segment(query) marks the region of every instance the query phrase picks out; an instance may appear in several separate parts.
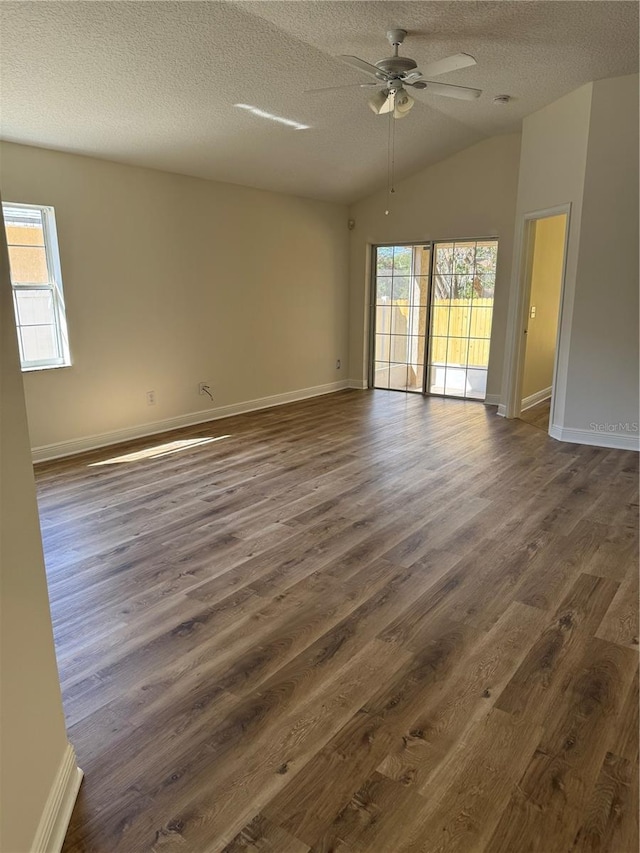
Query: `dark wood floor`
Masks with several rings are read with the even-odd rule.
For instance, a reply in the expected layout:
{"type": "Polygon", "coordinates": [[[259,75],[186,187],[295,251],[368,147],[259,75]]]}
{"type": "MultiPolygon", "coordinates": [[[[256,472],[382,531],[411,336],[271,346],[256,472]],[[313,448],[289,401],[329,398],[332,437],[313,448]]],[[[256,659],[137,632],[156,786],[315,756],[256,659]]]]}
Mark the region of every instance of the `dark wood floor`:
{"type": "Polygon", "coordinates": [[[347,392],[184,430],[170,439],[219,438],[169,455],[91,466],[123,453],[164,443],[166,436],[38,467],[37,480],[61,678],[69,732],[86,775],[64,847],[65,853],[137,853],[141,851],[275,851],[279,853],[445,851],[498,853],[637,850],[638,754],[637,455],[557,442],[525,422],[500,419],[480,403],[380,392],[347,392]]]}
{"type": "Polygon", "coordinates": [[[550,416],[550,408],[551,400],[547,399],[524,411],[520,415],[521,420],[548,433],[550,416]]]}

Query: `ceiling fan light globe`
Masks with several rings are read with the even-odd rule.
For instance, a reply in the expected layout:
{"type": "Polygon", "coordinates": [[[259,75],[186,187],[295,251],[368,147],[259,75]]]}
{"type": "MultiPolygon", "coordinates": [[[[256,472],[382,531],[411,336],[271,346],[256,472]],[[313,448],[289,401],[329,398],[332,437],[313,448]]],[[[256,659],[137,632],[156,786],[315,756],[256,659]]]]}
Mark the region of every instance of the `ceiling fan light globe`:
{"type": "Polygon", "coordinates": [[[386,92],[380,91],[373,96],[368,102],[370,109],[377,115],[382,113],[387,105],[388,97],[386,92]]]}
{"type": "Polygon", "coordinates": [[[385,102],[379,110],[379,114],[387,114],[394,111],[394,103],[395,99],[393,93],[388,93],[385,98],[385,102]]]}
{"type": "Polygon", "coordinates": [[[402,93],[395,97],[394,116],[396,118],[401,118],[407,115],[413,106],[415,102],[404,90],[402,93]]]}

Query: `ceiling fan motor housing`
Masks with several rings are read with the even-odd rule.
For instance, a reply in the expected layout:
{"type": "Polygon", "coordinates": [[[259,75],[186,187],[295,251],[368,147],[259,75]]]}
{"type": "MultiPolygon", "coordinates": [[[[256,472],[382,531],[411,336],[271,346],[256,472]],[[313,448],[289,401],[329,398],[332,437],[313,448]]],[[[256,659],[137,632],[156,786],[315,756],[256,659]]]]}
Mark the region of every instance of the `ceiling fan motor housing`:
{"type": "Polygon", "coordinates": [[[409,73],[417,68],[417,64],[412,58],[396,56],[380,60],[374,65],[387,74],[394,75],[399,75],[409,73]]]}

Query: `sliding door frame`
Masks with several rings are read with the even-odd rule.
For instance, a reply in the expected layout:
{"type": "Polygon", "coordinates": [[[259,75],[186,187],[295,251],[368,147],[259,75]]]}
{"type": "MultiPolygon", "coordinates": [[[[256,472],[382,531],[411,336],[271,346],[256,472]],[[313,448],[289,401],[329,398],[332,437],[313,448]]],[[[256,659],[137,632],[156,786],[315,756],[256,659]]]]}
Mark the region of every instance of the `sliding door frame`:
{"type": "MultiPolygon", "coordinates": [[[[485,402],[482,400],[449,394],[433,394],[427,390],[429,377],[429,353],[431,333],[431,323],[435,250],[436,246],[441,243],[456,243],[492,241],[497,243],[499,252],[499,237],[495,236],[460,237],[448,239],[444,238],[422,241],[393,242],[375,243],[370,245],[370,262],[371,274],[370,279],[369,330],[368,385],[370,389],[374,388],[377,292],[377,249],[400,246],[407,247],[429,247],[430,252],[425,336],[422,392],[412,391],[405,389],[382,389],[387,390],[401,391],[405,393],[420,393],[424,396],[443,398],[469,400],[473,402],[485,402]]],[[[494,305],[495,303],[495,288],[494,290],[494,305]]]]}
{"type": "Polygon", "coordinates": [[[377,249],[382,248],[393,248],[397,246],[408,247],[428,247],[430,254],[429,259],[428,288],[426,309],[426,323],[422,391],[409,391],[405,389],[380,389],[385,390],[398,391],[402,393],[420,393],[427,395],[426,387],[427,381],[427,354],[431,313],[431,301],[433,262],[433,241],[406,241],[408,242],[376,243],[371,245],[370,266],[371,266],[369,312],[369,348],[367,381],[370,389],[374,388],[375,358],[377,289],[377,249]]]}

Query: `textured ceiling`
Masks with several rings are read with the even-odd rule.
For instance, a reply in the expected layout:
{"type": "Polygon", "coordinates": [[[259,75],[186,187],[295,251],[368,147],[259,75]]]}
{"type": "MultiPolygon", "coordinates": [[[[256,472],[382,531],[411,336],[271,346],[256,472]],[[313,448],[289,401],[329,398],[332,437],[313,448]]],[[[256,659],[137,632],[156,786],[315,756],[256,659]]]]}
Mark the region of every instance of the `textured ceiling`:
{"type": "Polygon", "coordinates": [[[367,109],[368,90],[355,87],[328,93],[305,94],[304,89],[361,82],[368,78],[334,58],[339,53],[355,54],[372,63],[391,53],[384,33],[392,26],[410,31],[401,53],[423,64],[456,52],[473,53],[479,64],[444,76],[439,80],[484,89],[483,98],[471,103],[426,95],[396,127],[396,160],[398,175],[408,174],[488,136],[518,130],[522,117],[591,80],[638,71],[638,4],[634,2],[525,2],[349,2],[264,2],[4,2],[0,3],[2,31],[0,48],[1,134],[4,139],[85,154],[185,174],[331,200],[354,201],[386,183],[388,120],[367,109]],[[233,107],[241,102],[311,126],[309,130],[294,130],[233,107]],[[513,96],[509,106],[495,106],[491,98],[504,93],[513,96]]]}

